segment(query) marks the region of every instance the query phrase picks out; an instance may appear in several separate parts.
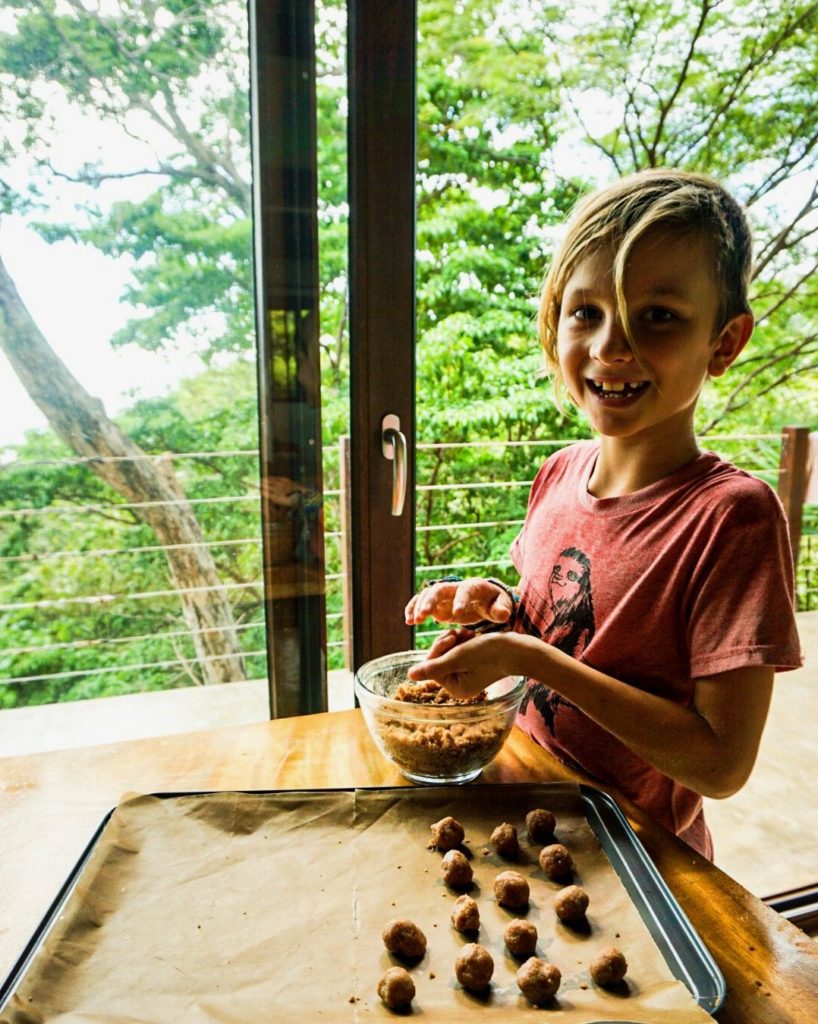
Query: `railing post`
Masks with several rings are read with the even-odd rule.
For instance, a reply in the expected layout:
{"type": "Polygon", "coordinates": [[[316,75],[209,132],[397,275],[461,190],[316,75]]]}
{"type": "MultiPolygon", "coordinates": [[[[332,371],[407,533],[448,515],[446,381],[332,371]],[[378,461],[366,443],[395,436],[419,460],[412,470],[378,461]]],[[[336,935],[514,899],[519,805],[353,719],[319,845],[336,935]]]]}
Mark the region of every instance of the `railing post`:
{"type": "Polygon", "coordinates": [[[342,605],[343,619],[344,667],[349,671],[353,669],[352,577],[351,490],[350,485],[351,453],[350,436],[340,436],[339,442],[340,530],[340,552],[343,601],[342,605]]]}
{"type": "Polygon", "coordinates": [[[798,564],[804,504],[808,482],[809,428],[801,426],[784,426],[782,430],[782,438],[778,478],[777,492],[784,508],[788,524],[793,555],[794,567],[798,564]]]}

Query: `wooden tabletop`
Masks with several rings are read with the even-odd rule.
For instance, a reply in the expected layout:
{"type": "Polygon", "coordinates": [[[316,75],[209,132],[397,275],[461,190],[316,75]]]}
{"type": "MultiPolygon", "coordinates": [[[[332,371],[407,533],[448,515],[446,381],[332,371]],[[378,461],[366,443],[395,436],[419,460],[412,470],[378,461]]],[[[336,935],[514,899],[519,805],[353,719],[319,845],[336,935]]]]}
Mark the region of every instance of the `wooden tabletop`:
{"type": "MultiPolygon", "coordinates": [[[[290,789],[400,785],[406,782],[372,745],[359,710],[302,717],[0,760],[0,979],[5,978],[100,821],[125,794],[209,790],[290,789]]],[[[620,797],[612,791],[668,885],[720,967],[727,983],[727,999],[715,1019],[726,1024],[791,1024],[818,1021],[818,944],[620,797]]],[[[515,729],[502,752],[480,777],[484,782],[584,781],[515,729]]],[[[775,836],[770,836],[768,846],[758,856],[775,857],[775,836]]]]}

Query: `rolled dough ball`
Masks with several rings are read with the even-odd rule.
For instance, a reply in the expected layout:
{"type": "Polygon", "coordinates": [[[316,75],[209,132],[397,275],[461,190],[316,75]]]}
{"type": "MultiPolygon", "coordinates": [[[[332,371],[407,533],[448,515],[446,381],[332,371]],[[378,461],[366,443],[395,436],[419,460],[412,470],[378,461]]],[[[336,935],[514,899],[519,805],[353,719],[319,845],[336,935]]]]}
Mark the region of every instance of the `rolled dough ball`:
{"type": "Polygon", "coordinates": [[[542,808],[537,808],[530,811],[526,816],[526,828],[530,839],[535,842],[544,842],[553,835],[556,825],[556,821],[552,812],[542,808]]]}
{"type": "Polygon", "coordinates": [[[464,988],[474,992],[481,992],[489,985],[494,969],[494,962],[488,950],[480,944],[470,943],[463,947],[455,962],[455,971],[457,979],[464,988]]]}
{"type": "Polygon", "coordinates": [[[414,997],[416,989],[413,980],[409,973],[402,967],[391,967],[384,974],[378,983],[377,990],[378,995],[389,1009],[396,1009],[408,1006],[414,997]]]}
{"type": "Polygon", "coordinates": [[[495,828],[490,837],[490,843],[501,856],[506,858],[513,859],[519,855],[519,843],[516,829],[510,823],[502,823],[495,828]]]}
{"type": "Polygon", "coordinates": [[[514,871],[504,871],[497,875],[494,882],[494,894],[499,904],[512,908],[519,908],[524,906],[528,903],[530,894],[529,883],[523,876],[514,871]]]}
{"type": "Polygon", "coordinates": [[[445,851],[453,849],[460,845],[464,841],[465,833],[461,824],[450,815],[431,825],[432,835],[432,844],[437,848],[445,851]]]}
{"type": "Polygon", "coordinates": [[[504,941],[509,951],[516,956],[531,955],[535,950],[538,936],[537,929],[533,923],[520,919],[513,919],[506,927],[504,931],[504,941]]]}
{"type": "Polygon", "coordinates": [[[591,977],[598,986],[612,986],[623,980],[627,972],[628,966],[625,956],[615,947],[611,946],[602,950],[590,966],[591,977]]]}
{"type": "Polygon", "coordinates": [[[441,861],[441,869],[444,880],[449,886],[456,888],[462,888],[471,884],[473,876],[473,870],[466,856],[460,850],[450,850],[443,857],[441,861]]]}
{"type": "Polygon", "coordinates": [[[451,919],[454,926],[459,932],[473,932],[479,930],[480,919],[478,903],[471,897],[464,894],[456,899],[452,910],[451,919]]]}
{"type": "Polygon", "coordinates": [[[563,844],[553,844],[543,848],[540,852],[539,861],[541,868],[550,879],[557,880],[568,877],[574,872],[574,864],[570,854],[563,844]]]}
{"type": "Polygon", "coordinates": [[[518,986],[528,1000],[536,1005],[540,1005],[546,1002],[554,996],[559,988],[561,981],[561,972],[556,966],[536,957],[530,957],[517,971],[516,978],[518,986]]]}
{"type": "Polygon", "coordinates": [[[400,955],[411,960],[420,959],[426,951],[427,941],[425,935],[418,926],[408,919],[395,919],[388,923],[383,932],[382,937],[387,950],[391,953],[400,955]]]}
{"type": "Polygon", "coordinates": [[[576,885],[570,885],[558,893],[554,901],[555,913],[560,920],[567,922],[578,921],[584,919],[589,903],[589,898],[586,892],[580,887],[576,885]]]}

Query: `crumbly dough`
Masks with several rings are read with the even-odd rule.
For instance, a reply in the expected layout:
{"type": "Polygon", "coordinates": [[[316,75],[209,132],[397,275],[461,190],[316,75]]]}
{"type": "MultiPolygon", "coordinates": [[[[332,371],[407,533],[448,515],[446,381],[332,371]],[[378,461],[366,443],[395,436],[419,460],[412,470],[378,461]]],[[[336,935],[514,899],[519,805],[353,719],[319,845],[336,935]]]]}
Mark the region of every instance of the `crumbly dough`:
{"type": "Polygon", "coordinates": [[[601,951],[590,966],[591,977],[596,984],[604,987],[614,985],[623,980],[627,972],[628,966],[625,956],[615,946],[609,946],[601,951]]]}
{"type": "Polygon", "coordinates": [[[444,851],[448,851],[457,847],[462,843],[465,837],[464,827],[453,817],[447,816],[431,825],[432,837],[432,846],[444,851]]]}
{"type": "Polygon", "coordinates": [[[448,885],[454,888],[465,888],[471,884],[473,877],[473,869],[465,855],[459,850],[449,850],[443,857],[441,861],[441,869],[444,880],[448,885]]]}
{"type": "Polygon", "coordinates": [[[516,828],[508,823],[502,823],[495,828],[490,837],[490,843],[501,856],[508,859],[515,859],[518,857],[520,850],[517,832],[516,828]]]}
{"type": "Polygon", "coordinates": [[[391,953],[400,955],[410,960],[418,960],[424,955],[427,945],[426,937],[419,927],[408,919],[395,919],[388,923],[384,929],[382,937],[387,950],[391,953]]]}
{"type": "Polygon", "coordinates": [[[452,923],[456,930],[464,933],[475,932],[479,929],[480,921],[479,907],[476,901],[470,896],[463,894],[456,899],[453,906],[451,917],[452,923]]]}
{"type": "Polygon", "coordinates": [[[554,910],[559,919],[566,922],[580,921],[585,917],[589,902],[589,898],[586,892],[580,887],[576,885],[570,885],[558,893],[554,900],[554,910]]]}
{"type": "Polygon", "coordinates": [[[396,966],[388,969],[378,982],[377,993],[384,1003],[389,1009],[396,1009],[407,1007],[415,996],[415,987],[412,977],[404,968],[396,966]]]}
{"type": "Polygon", "coordinates": [[[517,971],[516,978],[518,986],[526,998],[536,1005],[544,1004],[556,994],[561,982],[561,972],[556,966],[536,957],[530,957],[517,971]]]}
{"type": "Polygon", "coordinates": [[[520,908],[528,904],[530,893],[529,882],[516,871],[504,871],[497,875],[494,881],[494,894],[499,904],[511,908],[520,908]]]}
{"type": "Polygon", "coordinates": [[[376,728],[385,749],[398,766],[412,773],[434,777],[455,773],[465,773],[479,769],[492,760],[502,747],[511,725],[506,716],[486,720],[445,722],[404,720],[395,717],[376,718],[376,728]]]}
{"type": "Polygon", "coordinates": [[[556,825],[556,819],[551,811],[541,808],[536,808],[527,813],[525,821],[527,833],[530,839],[534,842],[544,842],[548,839],[553,836],[556,825]]]}
{"type": "Polygon", "coordinates": [[[551,880],[560,880],[571,876],[574,870],[574,865],[572,857],[564,845],[560,844],[552,844],[540,850],[539,863],[542,869],[551,880]]]}
{"type": "Polygon", "coordinates": [[[494,962],[488,950],[480,944],[470,943],[463,947],[455,962],[455,972],[457,979],[464,988],[474,992],[481,992],[489,985],[494,969],[494,962]]]}
{"type": "Polygon", "coordinates": [[[536,947],[538,935],[536,927],[533,923],[520,919],[513,919],[506,927],[504,931],[504,941],[509,951],[516,956],[526,956],[532,954],[536,947]]]}
{"type": "Polygon", "coordinates": [[[484,703],[487,698],[485,689],[472,697],[458,698],[450,693],[437,682],[433,680],[418,682],[407,681],[396,687],[392,699],[398,700],[410,703],[456,705],[467,705],[484,703]]]}

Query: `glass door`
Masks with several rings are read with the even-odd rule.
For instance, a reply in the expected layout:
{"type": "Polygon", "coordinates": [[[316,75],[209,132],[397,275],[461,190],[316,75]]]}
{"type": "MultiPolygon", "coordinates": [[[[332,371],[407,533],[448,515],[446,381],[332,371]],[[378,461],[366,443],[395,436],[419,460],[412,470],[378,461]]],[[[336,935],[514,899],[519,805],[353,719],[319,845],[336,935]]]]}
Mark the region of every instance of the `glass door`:
{"type": "MultiPolygon", "coordinates": [[[[414,139],[415,135],[414,4],[397,1],[348,4],[347,82],[349,195],[348,332],[349,444],[342,449],[336,489],[327,478],[322,443],[322,341],[326,345],[327,327],[319,322],[319,302],[328,285],[320,273],[319,218],[328,219],[327,179],[319,156],[340,140],[318,136],[317,107],[328,125],[316,71],[327,55],[316,47],[316,6],[295,0],[250,4],[254,163],[254,212],[265,588],[271,704],[273,717],[322,710],[327,707],[327,609],[328,581],[345,576],[347,632],[352,634],[346,668],[411,644],[411,631],[403,623],[403,608],[413,588],[414,484],[414,139]],[[327,524],[335,496],[343,524],[327,524]],[[330,547],[341,536],[342,552],[330,547]]],[[[327,19],[338,5],[319,5],[319,16],[327,19]]]]}

